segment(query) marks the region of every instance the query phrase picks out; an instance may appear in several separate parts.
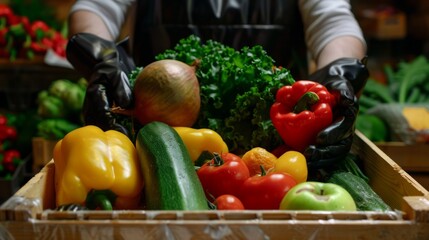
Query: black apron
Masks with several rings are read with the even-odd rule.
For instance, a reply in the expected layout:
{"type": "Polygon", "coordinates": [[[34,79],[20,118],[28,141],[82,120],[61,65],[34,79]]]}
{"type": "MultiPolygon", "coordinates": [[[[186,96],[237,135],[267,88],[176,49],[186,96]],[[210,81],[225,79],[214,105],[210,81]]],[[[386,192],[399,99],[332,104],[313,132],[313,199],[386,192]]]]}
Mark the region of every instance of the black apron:
{"type": "Polygon", "coordinates": [[[238,50],[245,46],[261,45],[275,61],[276,66],[283,66],[290,70],[295,79],[305,78],[307,74],[307,56],[304,39],[303,27],[301,17],[296,0],[170,0],[139,0],[137,6],[136,21],[133,46],[133,57],[137,66],[144,66],[155,60],[156,55],[174,47],[180,40],[192,34],[199,36],[203,42],[210,39],[223,43],[238,50]]]}

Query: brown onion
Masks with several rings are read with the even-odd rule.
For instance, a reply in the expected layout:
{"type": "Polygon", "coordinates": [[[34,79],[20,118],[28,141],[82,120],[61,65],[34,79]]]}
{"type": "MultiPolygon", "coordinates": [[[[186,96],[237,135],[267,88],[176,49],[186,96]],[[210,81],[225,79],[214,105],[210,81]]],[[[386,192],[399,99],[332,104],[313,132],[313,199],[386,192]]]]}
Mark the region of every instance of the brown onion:
{"type": "Polygon", "coordinates": [[[196,121],[199,114],[201,101],[200,96],[200,89],[198,80],[195,74],[195,66],[190,66],[180,61],[174,60],[166,59],[154,62],[144,67],[137,77],[135,82],[134,91],[135,100],[134,117],[142,124],[146,124],[153,121],[160,121],[172,126],[186,126],[191,127],[196,121]]]}

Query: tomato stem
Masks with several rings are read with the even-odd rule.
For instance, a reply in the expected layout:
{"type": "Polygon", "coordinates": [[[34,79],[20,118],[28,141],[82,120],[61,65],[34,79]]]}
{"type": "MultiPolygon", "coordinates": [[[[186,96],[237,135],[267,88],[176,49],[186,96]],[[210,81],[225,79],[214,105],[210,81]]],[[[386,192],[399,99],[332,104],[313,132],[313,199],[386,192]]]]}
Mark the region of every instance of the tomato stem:
{"type": "Polygon", "coordinates": [[[265,168],[262,166],[264,165],[260,165],[261,175],[262,176],[266,176],[267,173],[266,172],[265,168]]]}

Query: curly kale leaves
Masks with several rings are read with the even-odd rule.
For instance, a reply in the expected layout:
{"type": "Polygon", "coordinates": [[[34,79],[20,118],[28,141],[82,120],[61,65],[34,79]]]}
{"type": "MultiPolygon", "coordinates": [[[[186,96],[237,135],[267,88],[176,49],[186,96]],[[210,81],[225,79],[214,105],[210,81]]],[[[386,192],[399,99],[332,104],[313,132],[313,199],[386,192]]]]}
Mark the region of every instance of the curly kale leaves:
{"type": "Polygon", "coordinates": [[[197,64],[196,73],[201,89],[201,109],[199,119],[194,127],[201,128],[209,128],[219,133],[226,142],[232,152],[243,152],[255,147],[263,147],[267,149],[272,149],[282,143],[280,138],[269,117],[270,106],[274,103],[276,90],[282,86],[292,84],[294,80],[288,69],[276,67],[274,61],[261,46],[245,47],[238,51],[213,40],[209,40],[203,43],[199,37],[192,35],[182,40],[173,49],[169,49],[156,56],[156,60],[167,59],[175,59],[190,64],[197,64]]]}
{"type": "Polygon", "coordinates": [[[129,77],[130,85],[131,89],[133,89],[135,84],[136,79],[139,74],[143,69],[143,67],[137,67],[133,70],[132,70],[128,77],[129,77]]]}

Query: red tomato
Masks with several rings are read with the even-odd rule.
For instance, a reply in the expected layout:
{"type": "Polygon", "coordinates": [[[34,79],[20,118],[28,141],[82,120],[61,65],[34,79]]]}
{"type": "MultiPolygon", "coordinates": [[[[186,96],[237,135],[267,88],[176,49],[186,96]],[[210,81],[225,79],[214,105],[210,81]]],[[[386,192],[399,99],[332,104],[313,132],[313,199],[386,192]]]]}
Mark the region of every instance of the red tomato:
{"type": "Polygon", "coordinates": [[[236,196],[228,194],[224,194],[216,198],[215,202],[214,203],[216,206],[218,210],[244,210],[244,207],[240,199],[239,200],[236,196]]]}
{"type": "Polygon", "coordinates": [[[238,191],[241,187],[244,181],[249,178],[249,171],[246,165],[239,156],[232,153],[223,153],[220,155],[216,153],[213,159],[206,163],[197,170],[197,173],[207,197],[210,201],[214,200],[221,195],[228,194],[237,195],[238,191]]]}
{"type": "Polygon", "coordinates": [[[285,195],[291,188],[297,184],[294,178],[290,175],[286,173],[280,172],[271,172],[265,175],[264,171],[262,175],[256,175],[249,178],[243,183],[241,190],[241,194],[238,196],[244,205],[245,209],[279,209],[281,201],[285,195]]]}

